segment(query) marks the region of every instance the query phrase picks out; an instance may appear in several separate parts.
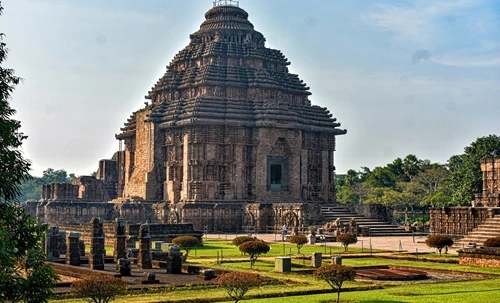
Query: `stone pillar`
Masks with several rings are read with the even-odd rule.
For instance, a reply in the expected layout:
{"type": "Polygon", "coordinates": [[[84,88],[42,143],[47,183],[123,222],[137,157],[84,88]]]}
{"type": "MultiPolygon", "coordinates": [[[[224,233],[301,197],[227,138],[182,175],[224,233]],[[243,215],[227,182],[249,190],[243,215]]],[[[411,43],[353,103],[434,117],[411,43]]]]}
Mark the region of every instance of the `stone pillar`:
{"type": "Polygon", "coordinates": [[[149,230],[149,224],[145,223],[140,226],[139,237],[139,252],[137,262],[137,267],[140,269],[151,269],[152,265],[150,253],[151,238],[149,230]]]}
{"type": "Polygon", "coordinates": [[[53,250],[54,252],[53,245],[53,231],[54,227],[49,227],[45,235],[45,247],[44,247],[46,255],[47,255],[47,260],[50,261],[54,260],[53,250]]]}
{"type": "Polygon", "coordinates": [[[66,264],[67,264],[75,266],[80,266],[81,262],[80,260],[79,245],[79,241],[80,235],[77,233],[70,232],[67,237],[67,245],[66,260],[66,264]]]}
{"type": "Polygon", "coordinates": [[[126,258],[126,242],[127,242],[125,230],[125,219],[123,218],[116,218],[115,223],[116,221],[116,238],[114,250],[114,260],[117,264],[120,258],[126,258]]]}
{"type": "Polygon", "coordinates": [[[321,252],[314,252],[312,258],[312,267],[317,268],[321,267],[323,258],[321,252]]]}
{"type": "Polygon", "coordinates": [[[91,243],[89,261],[89,268],[96,270],[104,270],[104,246],[105,240],[103,228],[102,223],[99,218],[94,218],[91,220],[92,228],[93,228],[91,238],[91,243]]]}

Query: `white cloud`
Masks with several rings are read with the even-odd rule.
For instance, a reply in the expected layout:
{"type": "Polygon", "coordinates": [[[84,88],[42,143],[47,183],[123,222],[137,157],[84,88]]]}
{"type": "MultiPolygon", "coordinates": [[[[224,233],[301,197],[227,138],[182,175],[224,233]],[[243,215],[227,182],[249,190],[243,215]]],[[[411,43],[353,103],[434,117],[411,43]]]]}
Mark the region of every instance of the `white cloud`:
{"type": "Polygon", "coordinates": [[[466,48],[454,51],[450,51],[442,54],[434,54],[432,61],[438,64],[456,67],[485,67],[496,68],[500,67],[500,43],[490,40],[480,41],[480,45],[477,47],[466,48]]]}
{"type": "Polygon", "coordinates": [[[362,16],[365,23],[378,27],[380,29],[394,34],[397,39],[405,42],[411,42],[419,45],[428,46],[434,39],[437,20],[448,18],[452,12],[471,7],[478,2],[474,0],[463,0],[461,1],[415,1],[409,6],[401,6],[385,4],[375,5],[375,11],[366,14],[362,16]]]}

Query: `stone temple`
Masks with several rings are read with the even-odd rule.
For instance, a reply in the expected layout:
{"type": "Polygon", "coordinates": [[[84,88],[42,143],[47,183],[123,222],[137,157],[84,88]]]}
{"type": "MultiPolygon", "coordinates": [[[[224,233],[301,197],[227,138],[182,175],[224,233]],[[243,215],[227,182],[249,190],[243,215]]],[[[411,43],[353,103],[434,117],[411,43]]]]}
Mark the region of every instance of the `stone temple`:
{"type": "Polygon", "coordinates": [[[86,177],[77,179],[70,185],[54,184],[45,186],[43,196],[33,209],[42,222],[59,221],[70,224],[80,220],[86,222],[97,215],[108,221],[121,216],[132,221],[148,220],[159,223],[192,222],[197,229],[228,231],[241,230],[248,227],[260,232],[286,224],[291,227],[308,226],[319,222],[321,205],[335,202],[334,183],[336,136],[346,134],[327,109],[311,104],[309,88],[299,77],[288,70],[290,63],[281,52],[265,46],[265,37],[253,27],[246,11],[228,1],[218,1],[205,15],[205,20],[197,31],[190,35],[190,43],[167,65],[165,73],[147,94],[145,106],[132,114],[116,137],[120,143],[120,150],[109,160],[100,160],[96,181],[86,177]]]}

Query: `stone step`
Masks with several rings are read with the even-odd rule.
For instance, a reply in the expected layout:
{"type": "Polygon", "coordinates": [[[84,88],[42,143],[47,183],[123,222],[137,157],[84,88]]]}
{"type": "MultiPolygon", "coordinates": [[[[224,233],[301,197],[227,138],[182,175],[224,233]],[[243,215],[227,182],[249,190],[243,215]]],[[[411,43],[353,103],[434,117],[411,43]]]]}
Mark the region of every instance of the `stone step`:
{"type": "Polygon", "coordinates": [[[344,226],[348,225],[351,219],[354,218],[359,228],[369,228],[370,236],[398,236],[411,234],[404,229],[386,222],[372,218],[368,218],[362,215],[352,212],[345,208],[331,205],[321,207],[323,218],[329,223],[338,219],[339,219],[344,226]]]}
{"type": "Polygon", "coordinates": [[[486,231],[500,231],[500,226],[486,226],[480,225],[472,231],[470,232],[472,233],[486,231]]]}

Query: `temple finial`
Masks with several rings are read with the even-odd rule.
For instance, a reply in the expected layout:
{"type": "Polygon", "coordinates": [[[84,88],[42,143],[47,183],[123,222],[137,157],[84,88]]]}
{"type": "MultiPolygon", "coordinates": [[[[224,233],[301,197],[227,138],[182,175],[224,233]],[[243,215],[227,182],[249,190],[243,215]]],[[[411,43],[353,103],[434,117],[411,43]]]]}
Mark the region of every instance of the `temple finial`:
{"type": "Polygon", "coordinates": [[[219,6],[232,6],[239,7],[239,1],[229,0],[215,0],[217,1],[213,1],[213,3],[214,7],[219,6]]]}

